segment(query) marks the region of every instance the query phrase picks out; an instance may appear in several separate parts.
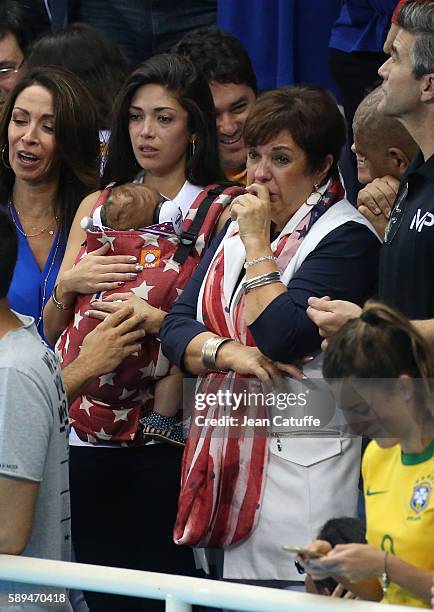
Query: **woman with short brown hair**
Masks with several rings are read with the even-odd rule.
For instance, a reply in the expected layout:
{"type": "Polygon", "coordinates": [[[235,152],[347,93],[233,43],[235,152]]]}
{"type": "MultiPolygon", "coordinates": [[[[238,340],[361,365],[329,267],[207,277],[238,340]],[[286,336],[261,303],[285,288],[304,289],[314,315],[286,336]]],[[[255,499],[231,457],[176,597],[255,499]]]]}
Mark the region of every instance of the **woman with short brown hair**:
{"type": "MultiPolygon", "coordinates": [[[[223,239],[210,249],[186,289],[164,321],[160,334],[166,356],[187,372],[201,377],[199,392],[224,390],[233,394],[252,389],[259,381],[268,384],[279,381],[290,363],[307,355],[318,356],[305,371],[310,376],[318,375],[321,337],[306,315],[307,301],[311,295],[351,295],[361,304],[375,288],[379,239],[364,218],[347,202],[337,171],[337,159],[346,135],[343,120],[332,97],[317,87],[293,87],[267,92],[257,100],[246,123],[245,140],[248,147],[247,193],[236,198],[231,205],[231,222],[223,239]]],[[[224,578],[291,584],[299,580],[280,545],[303,543],[302,533],[316,532],[328,517],[355,514],[360,454],[359,441],[340,437],[338,428],[331,428],[332,438],[313,437],[312,429],[301,428],[302,437],[287,437],[284,427],[277,428],[270,439],[265,435],[267,418],[275,418],[274,409],[245,403],[237,414],[259,416],[259,424],[230,423],[223,429],[201,417],[225,418],[230,411],[227,401],[194,414],[184,457],[183,482],[174,537],[178,543],[224,548],[224,578]]],[[[290,382],[287,391],[298,391],[290,382]]]]}

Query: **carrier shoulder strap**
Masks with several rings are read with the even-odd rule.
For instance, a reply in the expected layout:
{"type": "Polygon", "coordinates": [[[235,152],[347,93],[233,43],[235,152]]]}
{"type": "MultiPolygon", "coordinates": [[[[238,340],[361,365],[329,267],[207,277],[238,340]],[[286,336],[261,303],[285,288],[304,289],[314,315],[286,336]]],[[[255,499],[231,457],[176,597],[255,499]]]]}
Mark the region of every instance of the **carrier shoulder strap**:
{"type": "Polygon", "coordinates": [[[195,245],[201,228],[212,203],[220,195],[228,188],[234,186],[233,182],[219,184],[209,190],[204,199],[201,203],[197,210],[197,213],[188,230],[182,232],[180,238],[180,243],[173,257],[174,261],[182,265],[186,260],[191,250],[195,245]]]}

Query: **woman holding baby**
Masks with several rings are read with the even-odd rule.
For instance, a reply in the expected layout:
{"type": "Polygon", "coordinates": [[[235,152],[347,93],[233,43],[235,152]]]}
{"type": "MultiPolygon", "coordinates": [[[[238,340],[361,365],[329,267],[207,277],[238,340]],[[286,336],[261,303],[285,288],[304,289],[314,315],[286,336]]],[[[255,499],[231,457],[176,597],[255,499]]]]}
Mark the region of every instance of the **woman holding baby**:
{"type": "MultiPolygon", "coordinates": [[[[111,402],[98,405],[89,396],[82,396],[71,410],[84,415],[79,428],[73,419],[71,435],[71,494],[73,525],[73,540],[78,561],[153,571],[191,575],[195,573],[192,550],[172,544],[172,534],[179,492],[181,449],[164,443],[140,444],[139,436],[132,435],[134,445],[107,434],[108,428],[101,420],[91,436],[83,424],[111,402]]],[[[172,55],[161,55],[152,58],[137,68],[127,80],[117,99],[103,184],[140,181],[174,203],[184,218],[205,186],[225,181],[219,162],[213,102],[207,82],[187,59],[172,55]]],[[[47,304],[44,314],[47,335],[54,343],[68,326],[71,334],[62,337],[63,348],[86,321],[83,311],[73,310],[81,295],[95,295],[119,289],[124,283],[141,284],[136,294],[147,300],[153,284],[142,280],[142,267],[132,255],[114,255],[110,240],[79,258],[82,244],[87,237],[80,224],[83,217],[91,217],[104,192],[97,192],[84,199],[74,220],[52,300],[47,304]]],[[[93,611],[160,609],[160,603],[88,593],[86,597],[93,611]]],[[[124,389],[125,403],[120,410],[105,410],[106,417],[122,425],[130,416],[128,391],[124,389]]],[[[144,381],[138,401],[152,403],[153,387],[147,370],[141,374],[144,381]]],[[[100,378],[96,385],[109,394],[116,382],[116,372],[100,378]]],[[[164,376],[168,369],[160,368],[160,355],[151,368],[154,376],[164,376]]],[[[158,314],[146,324],[159,328],[161,321],[158,314]]],[[[152,238],[143,246],[152,248],[152,238]]],[[[108,229],[105,236],[112,237],[108,229]]]]}

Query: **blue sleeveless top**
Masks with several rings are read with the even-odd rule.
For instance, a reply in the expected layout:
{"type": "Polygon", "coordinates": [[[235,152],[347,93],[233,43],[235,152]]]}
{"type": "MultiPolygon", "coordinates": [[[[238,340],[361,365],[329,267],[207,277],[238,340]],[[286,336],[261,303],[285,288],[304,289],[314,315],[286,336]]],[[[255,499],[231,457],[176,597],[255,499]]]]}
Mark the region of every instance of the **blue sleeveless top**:
{"type": "MultiPolygon", "coordinates": [[[[51,296],[64,255],[66,246],[66,240],[59,231],[55,237],[49,254],[43,270],[39,269],[29,244],[27,237],[17,230],[18,244],[18,257],[10,288],[7,296],[12,309],[21,314],[32,316],[35,320],[35,324],[41,336],[46,341],[43,330],[42,314],[43,308],[51,296]]],[[[14,216],[16,226],[23,230],[18,216],[14,216]]]]}

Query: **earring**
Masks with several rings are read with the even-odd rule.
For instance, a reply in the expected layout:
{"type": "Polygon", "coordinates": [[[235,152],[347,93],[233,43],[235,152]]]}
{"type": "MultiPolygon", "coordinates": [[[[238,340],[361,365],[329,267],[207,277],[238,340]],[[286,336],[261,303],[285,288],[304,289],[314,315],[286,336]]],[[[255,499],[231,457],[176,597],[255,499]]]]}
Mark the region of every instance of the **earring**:
{"type": "Polygon", "coordinates": [[[1,151],[1,158],[3,163],[6,168],[11,169],[10,165],[5,161],[5,159],[4,155],[7,150],[8,144],[7,146],[7,142],[3,147],[1,151]]]}
{"type": "Polygon", "coordinates": [[[314,206],[318,204],[323,199],[323,195],[322,193],[318,191],[320,185],[316,184],[315,184],[312,191],[311,195],[307,198],[306,203],[309,206],[314,206]]]}
{"type": "Polygon", "coordinates": [[[195,139],[191,141],[191,156],[192,158],[195,154],[196,146],[196,141],[195,139]]]}

